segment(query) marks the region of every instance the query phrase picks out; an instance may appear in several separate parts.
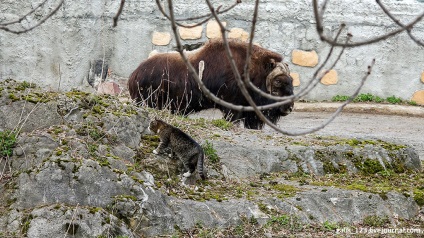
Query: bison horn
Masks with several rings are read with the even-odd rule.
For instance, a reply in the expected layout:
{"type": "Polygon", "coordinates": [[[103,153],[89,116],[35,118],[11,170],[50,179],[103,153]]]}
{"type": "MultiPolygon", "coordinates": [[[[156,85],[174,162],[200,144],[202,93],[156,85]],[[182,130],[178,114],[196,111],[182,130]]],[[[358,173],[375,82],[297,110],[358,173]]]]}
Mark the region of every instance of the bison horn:
{"type": "Polygon", "coordinates": [[[276,77],[280,75],[289,75],[290,73],[290,71],[287,64],[286,63],[278,62],[277,64],[276,62],[274,69],[270,72],[266,78],[266,84],[267,90],[270,94],[271,92],[271,88],[272,80],[276,77]]]}

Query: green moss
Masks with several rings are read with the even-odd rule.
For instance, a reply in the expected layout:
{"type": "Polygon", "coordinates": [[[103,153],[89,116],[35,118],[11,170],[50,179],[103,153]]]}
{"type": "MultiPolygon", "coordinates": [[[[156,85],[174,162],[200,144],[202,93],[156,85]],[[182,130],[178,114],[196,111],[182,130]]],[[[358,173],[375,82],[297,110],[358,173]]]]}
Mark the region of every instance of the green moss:
{"type": "Polygon", "coordinates": [[[353,183],[346,186],[347,189],[356,190],[367,191],[367,186],[363,184],[353,183]]]}
{"type": "Polygon", "coordinates": [[[20,100],[20,97],[19,97],[12,93],[9,94],[9,99],[10,99],[14,102],[20,100]]]}
{"type": "Polygon", "coordinates": [[[15,87],[15,90],[22,91],[23,91],[28,88],[36,88],[36,84],[27,82],[25,81],[24,81],[20,83],[15,87]]]}
{"type": "Polygon", "coordinates": [[[137,198],[136,197],[132,195],[128,195],[122,194],[123,195],[118,195],[114,197],[116,199],[114,200],[121,201],[126,201],[128,200],[137,201],[137,198]]]}
{"type": "Polygon", "coordinates": [[[336,223],[331,222],[327,221],[326,220],[323,224],[323,228],[326,230],[331,231],[335,231],[338,227],[339,229],[339,225],[336,223]]]}
{"type": "Polygon", "coordinates": [[[45,103],[51,100],[51,99],[47,93],[38,93],[34,92],[36,93],[29,93],[22,98],[27,101],[35,104],[38,103],[45,103]]]}
{"type": "Polygon", "coordinates": [[[260,210],[265,213],[268,213],[269,211],[268,206],[267,208],[266,204],[264,204],[261,202],[257,204],[259,209],[260,210]]]}
{"type": "Polygon", "coordinates": [[[141,138],[143,144],[151,148],[155,148],[159,145],[160,139],[158,135],[143,135],[141,138]]]}
{"type": "Polygon", "coordinates": [[[110,168],[111,167],[110,163],[107,158],[103,157],[97,157],[94,159],[98,162],[100,166],[105,166],[110,168]]]}
{"type": "Polygon", "coordinates": [[[325,160],[327,161],[323,161],[323,169],[326,175],[327,174],[342,173],[346,173],[347,171],[347,166],[343,164],[337,164],[337,168],[331,161],[325,160]]]}
{"type": "Polygon", "coordinates": [[[271,230],[276,230],[287,229],[293,231],[299,231],[301,230],[303,225],[301,224],[300,219],[296,216],[292,216],[284,214],[283,215],[273,216],[270,218],[264,226],[268,228],[271,228],[271,230]]]}
{"type": "Polygon", "coordinates": [[[13,199],[8,199],[6,202],[6,204],[8,207],[17,201],[17,198],[11,198],[13,199]]]}
{"type": "Polygon", "coordinates": [[[385,149],[389,151],[395,151],[407,148],[407,146],[406,145],[398,144],[389,143],[381,140],[379,140],[377,141],[378,145],[379,145],[385,149]]]}
{"type": "Polygon", "coordinates": [[[26,235],[29,229],[32,219],[34,218],[32,214],[30,214],[26,216],[22,219],[21,225],[22,235],[23,233],[26,237],[26,235]]]}
{"type": "Polygon", "coordinates": [[[89,213],[94,214],[102,210],[102,208],[100,207],[90,207],[89,209],[89,213]]]}
{"type": "Polygon", "coordinates": [[[373,174],[377,173],[381,171],[384,171],[384,168],[378,160],[368,159],[367,159],[358,167],[356,168],[360,169],[364,174],[373,174]]]}
{"type": "Polygon", "coordinates": [[[383,199],[387,199],[387,193],[391,191],[397,192],[406,196],[411,196],[415,195],[418,203],[422,204],[422,189],[422,184],[424,184],[424,173],[418,172],[412,172],[397,174],[388,170],[386,174],[386,170],[375,174],[366,174],[362,173],[350,174],[330,174],[318,177],[314,177],[303,175],[298,175],[292,174],[287,177],[287,179],[298,182],[301,184],[309,184],[319,186],[328,186],[341,188],[343,189],[358,190],[371,193],[379,194],[383,199]],[[412,191],[416,191],[414,195],[412,191]]]}
{"type": "Polygon", "coordinates": [[[378,195],[384,200],[387,200],[388,199],[387,194],[386,192],[382,192],[378,195]]]}
{"type": "Polygon", "coordinates": [[[300,141],[292,141],[291,144],[293,145],[304,146],[308,146],[310,145],[306,142],[300,141]]]}
{"type": "Polygon", "coordinates": [[[357,146],[362,144],[362,142],[356,139],[349,139],[345,141],[345,143],[353,147],[357,146]]]}
{"type": "Polygon", "coordinates": [[[233,124],[230,122],[224,119],[216,119],[211,121],[212,125],[213,125],[223,130],[228,130],[232,128],[233,124]]]}
{"type": "Polygon", "coordinates": [[[145,183],[144,182],[143,180],[139,179],[135,176],[131,176],[132,179],[137,182],[141,184],[145,183]]]}
{"type": "Polygon", "coordinates": [[[92,107],[92,111],[95,113],[102,115],[105,111],[100,105],[96,105],[92,107]]]}
{"type": "Polygon", "coordinates": [[[106,133],[96,127],[92,127],[88,129],[88,134],[93,140],[97,141],[106,136],[106,133]]]}
{"type": "Polygon", "coordinates": [[[415,189],[413,193],[413,196],[416,203],[420,206],[424,206],[424,187],[421,187],[421,189],[415,189]]]}
{"type": "Polygon", "coordinates": [[[297,188],[291,185],[277,183],[270,186],[271,189],[279,191],[279,193],[277,196],[277,197],[282,198],[291,197],[295,195],[300,189],[297,188]]]}
{"type": "Polygon", "coordinates": [[[71,90],[73,91],[66,92],[65,95],[70,98],[77,98],[79,99],[87,97],[89,94],[89,93],[76,90],[71,90]]]}
{"type": "Polygon", "coordinates": [[[64,162],[60,160],[57,161],[56,161],[58,165],[58,167],[62,169],[62,170],[66,170],[66,166],[60,162],[64,162]]]}
{"type": "Polygon", "coordinates": [[[373,227],[381,227],[386,224],[389,223],[389,219],[386,217],[381,217],[376,215],[372,215],[364,218],[363,223],[365,225],[373,227]]]}

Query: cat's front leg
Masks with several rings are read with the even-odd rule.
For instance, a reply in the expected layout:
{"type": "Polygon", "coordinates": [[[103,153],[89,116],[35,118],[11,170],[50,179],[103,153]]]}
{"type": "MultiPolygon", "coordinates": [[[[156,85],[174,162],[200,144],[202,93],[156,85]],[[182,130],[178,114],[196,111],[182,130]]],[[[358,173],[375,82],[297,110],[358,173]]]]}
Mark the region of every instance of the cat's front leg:
{"type": "Polygon", "coordinates": [[[161,153],[166,146],[166,144],[162,142],[160,142],[158,146],[154,151],[153,149],[153,154],[156,154],[157,155],[161,153]]]}
{"type": "Polygon", "coordinates": [[[191,176],[193,173],[195,169],[195,164],[191,163],[191,159],[184,158],[186,159],[182,159],[184,167],[184,168],[188,171],[184,173],[183,176],[187,178],[191,176]]]}
{"type": "Polygon", "coordinates": [[[187,178],[191,176],[191,173],[189,172],[187,172],[182,175],[187,178]]]}

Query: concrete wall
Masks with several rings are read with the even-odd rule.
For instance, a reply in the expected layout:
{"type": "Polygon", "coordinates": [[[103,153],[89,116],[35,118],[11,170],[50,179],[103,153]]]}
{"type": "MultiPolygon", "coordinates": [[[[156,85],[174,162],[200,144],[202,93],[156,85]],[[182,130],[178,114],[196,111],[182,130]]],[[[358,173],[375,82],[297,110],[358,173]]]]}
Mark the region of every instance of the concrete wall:
{"type": "MultiPolygon", "coordinates": [[[[26,34],[16,35],[0,30],[0,81],[10,78],[35,82],[52,89],[68,90],[81,85],[88,75],[90,61],[105,58],[108,62],[110,72],[126,78],[152,51],[167,52],[175,48],[175,40],[168,22],[159,12],[153,0],[127,0],[117,28],[112,28],[112,18],[118,9],[120,1],[102,0],[77,0],[65,2],[57,14],[40,27],[26,34]]],[[[320,100],[330,99],[335,95],[349,95],[365,73],[372,59],[376,58],[376,64],[371,75],[363,88],[362,93],[369,93],[382,97],[394,96],[409,100],[415,95],[421,96],[424,104],[424,48],[411,41],[405,32],[385,41],[368,46],[348,49],[330,75],[309,94],[305,99],[320,100]]],[[[317,67],[313,61],[322,62],[329,50],[329,46],[318,39],[310,0],[261,0],[259,17],[254,41],[264,47],[281,53],[297,79],[297,91],[309,80],[317,67]]],[[[340,22],[346,22],[348,31],[353,34],[353,41],[365,40],[395,29],[396,25],[379,9],[374,0],[345,0],[343,1],[331,1],[324,16],[326,33],[334,36],[340,22]]],[[[253,7],[253,1],[249,0],[240,4],[230,12],[221,17],[232,31],[231,37],[246,38],[250,29],[249,21],[253,7]]],[[[424,11],[424,3],[417,0],[384,1],[389,9],[404,23],[408,22],[424,11]]],[[[22,12],[28,11],[37,4],[21,0],[3,0],[0,6],[0,21],[11,20],[22,12]]],[[[206,12],[207,8],[203,1],[189,0],[175,0],[176,18],[193,17],[199,12],[206,12]]],[[[181,31],[184,43],[189,44],[207,41],[217,30],[210,21],[195,30],[181,31]]],[[[424,20],[413,29],[414,36],[424,41],[424,20]]],[[[44,14],[46,7],[27,19],[24,23],[30,23],[44,14]]],[[[215,1],[217,4],[227,6],[234,1],[215,1]]],[[[53,8],[58,0],[50,0],[47,5],[53,8]]]]}

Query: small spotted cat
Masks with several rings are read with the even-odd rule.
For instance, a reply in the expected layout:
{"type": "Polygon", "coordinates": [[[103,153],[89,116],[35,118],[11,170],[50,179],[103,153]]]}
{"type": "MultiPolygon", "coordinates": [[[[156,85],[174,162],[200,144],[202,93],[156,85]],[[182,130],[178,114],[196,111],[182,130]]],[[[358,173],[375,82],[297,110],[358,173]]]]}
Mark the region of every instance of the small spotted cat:
{"type": "Polygon", "coordinates": [[[184,177],[190,177],[197,167],[198,172],[201,178],[204,180],[205,176],[203,171],[204,153],[202,148],[195,140],[185,133],[179,129],[159,119],[155,119],[151,121],[149,126],[149,130],[159,135],[160,140],[159,146],[153,151],[154,154],[158,154],[164,151],[168,146],[172,151],[172,153],[176,155],[183,162],[184,168],[188,171],[183,174],[184,177]]]}

